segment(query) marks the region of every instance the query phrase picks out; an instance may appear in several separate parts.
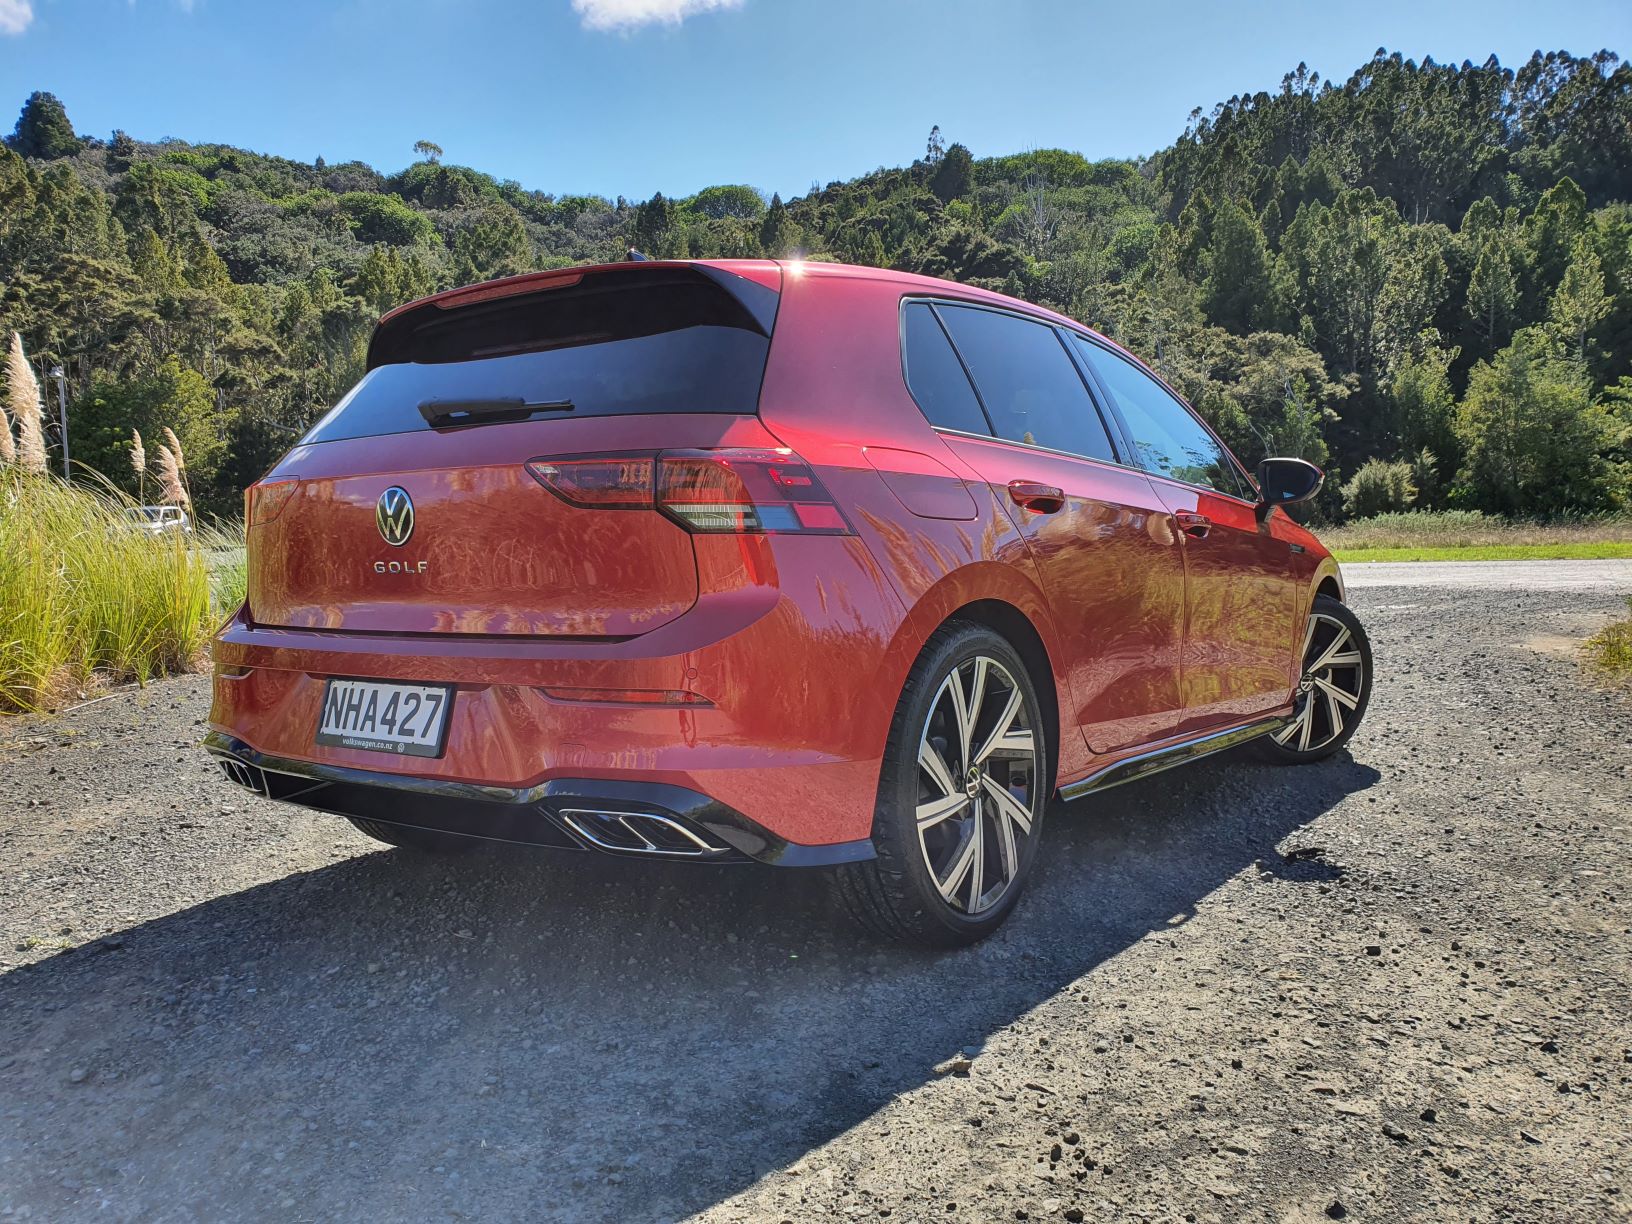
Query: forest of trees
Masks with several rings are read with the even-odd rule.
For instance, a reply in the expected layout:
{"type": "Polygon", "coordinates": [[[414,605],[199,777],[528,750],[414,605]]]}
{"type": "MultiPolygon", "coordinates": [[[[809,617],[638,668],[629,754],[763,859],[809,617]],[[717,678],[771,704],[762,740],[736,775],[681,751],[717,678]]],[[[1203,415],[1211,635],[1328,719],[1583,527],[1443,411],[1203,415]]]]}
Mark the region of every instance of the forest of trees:
{"type": "Polygon", "coordinates": [[[1194,117],[1172,146],[1140,161],[1093,161],[1055,149],[979,159],[936,129],[918,159],[784,201],[739,184],[641,202],[539,193],[452,163],[427,139],[414,146],[420,160],[389,176],[357,162],[305,164],[219,145],[82,136],[52,94],[34,93],[0,154],[0,336],[19,331],[40,370],[65,369],[74,460],[127,480],[132,431],[176,430],[201,507],[221,513],[359,375],[373,319],[399,302],[448,286],[531,269],[620,258],[631,245],[654,257],[798,256],[894,267],[979,284],[1058,309],[1115,337],[1152,363],[1210,419],[1249,465],[1267,453],[1304,455],[1331,472],[1318,512],[1328,518],[1399,508],[1465,507],[1521,516],[1623,510],[1632,502],[1632,68],[1613,55],[1538,54],[1515,72],[1496,63],[1443,65],[1380,52],[1343,83],[1324,81],[1301,65],[1273,92],[1236,97],[1194,117]]]}

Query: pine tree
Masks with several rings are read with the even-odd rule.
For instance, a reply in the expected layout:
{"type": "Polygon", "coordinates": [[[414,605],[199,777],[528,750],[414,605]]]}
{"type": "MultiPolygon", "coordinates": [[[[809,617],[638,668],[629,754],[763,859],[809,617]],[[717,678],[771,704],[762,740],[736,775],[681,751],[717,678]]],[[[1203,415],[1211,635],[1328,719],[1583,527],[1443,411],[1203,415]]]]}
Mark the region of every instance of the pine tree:
{"type": "Polygon", "coordinates": [[[1218,207],[1213,216],[1211,247],[1205,260],[1207,271],[1203,286],[1203,305],[1212,322],[1240,334],[1253,330],[1260,321],[1270,293],[1270,258],[1267,245],[1255,217],[1247,209],[1232,201],[1218,207]]]}
{"type": "Polygon", "coordinates": [[[62,103],[50,92],[35,92],[27,99],[9,143],[21,156],[49,160],[70,156],[80,150],[81,142],[75,134],[62,103]]]}
{"type": "Polygon", "coordinates": [[[1614,303],[1605,290],[1602,266],[1590,243],[1582,236],[1575,242],[1568,265],[1551,302],[1548,320],[1559,339],[1571,347],[1576,360],[1585,365],[1588,359],[1588,345],[1591,331],[1609,315],[1614,303]]]}
{"type": "Polygon", "coordinates": [[[779,195],[774,193],[770,206],[760,226],[759,237],[760,246],[767,257],[777,259],[790,257],[797,242],[798,231],[779,195]]]}
{"type": "Polygon", "coordinates": [[[1499,235],[1494,235],[1482,242],[1468,287],[1467,310],[1477,329],[1493,347],[1499,345],[1510,333],[1517,300],[1517,285],[1505,239],[1499,235]]]}
{"type": "Polygon", "coordinates": [[[970,150],[961,144],[955,143],[946,149],[930,179],[930,189],[944,204],[967,197],[974,189],[973,160],[970,150]]]}

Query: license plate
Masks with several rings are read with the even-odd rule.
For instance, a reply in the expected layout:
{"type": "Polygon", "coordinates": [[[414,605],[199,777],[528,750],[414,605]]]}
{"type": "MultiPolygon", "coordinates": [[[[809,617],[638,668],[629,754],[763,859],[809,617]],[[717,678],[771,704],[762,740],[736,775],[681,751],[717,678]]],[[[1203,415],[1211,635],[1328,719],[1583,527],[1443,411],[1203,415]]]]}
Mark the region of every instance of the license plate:
{"type": "Polygon", "coordinates": [[[443,755],[452,690],[444,686],[427,686],[352,680],[330,680],[326,687],[316,740],[317,744],[412,756],[437,757],[443,755]]]}

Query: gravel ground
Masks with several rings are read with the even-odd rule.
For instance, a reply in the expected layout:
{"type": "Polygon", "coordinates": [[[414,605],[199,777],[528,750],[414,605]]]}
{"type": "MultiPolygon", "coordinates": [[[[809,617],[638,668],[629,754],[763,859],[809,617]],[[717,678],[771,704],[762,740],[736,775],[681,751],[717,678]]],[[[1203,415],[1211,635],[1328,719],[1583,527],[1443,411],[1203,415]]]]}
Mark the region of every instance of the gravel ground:
{"type": "Polygon", "coordinates": [[[338,820],[249,800],[217,780],[198,749],[208,683],[191,677],[117,695],[53,720],[0,723],[0,1218],[37,1220],[436,1219],[620,1220],[1037,1219],[1285,1220],[1434,1218],[1592,1221],[1632,1216],[1632,750],[1632,706],[1585,683],[1569,647],[1619,609],[1632,566],[1559,590],[1493,565],[1446,586],[1380,584],[1355,566],[1353,601],[1372,629],[1381,681],[1351,755],[1297,771],[1226,757],[1051,811],[1039,878],[1005,932],[976,949],[935,956],[873,945],[836,919],[816,879],[751,868],[664,867],[509,849],[446,862],[378,849],[338,820]]]}

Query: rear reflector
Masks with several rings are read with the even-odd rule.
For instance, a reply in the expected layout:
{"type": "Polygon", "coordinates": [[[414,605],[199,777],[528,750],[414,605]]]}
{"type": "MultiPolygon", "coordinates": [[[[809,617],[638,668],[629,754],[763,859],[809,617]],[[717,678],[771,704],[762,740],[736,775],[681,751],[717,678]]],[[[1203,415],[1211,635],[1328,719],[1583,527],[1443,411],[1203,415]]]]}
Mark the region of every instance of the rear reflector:
{"type": "Polygon", "coordinates": [[[542,688],[545,695],[553,700],[567,702],[704,707],[712,706],[713,702],[699,694],[682,690],[632,690],[598,689],[542,688]]]}
{"type": "Polygon", "coordinates": [[[282,510],[300,483],[298,476],[271,481],[263,481],[250,486],[245,493],[245,526],[254,526],[274,520],[282,510]]]}
{"type": "Polygon", "coordinates": [[[701,534],[755,534],[764,533],[851,534],[848,522],[809,466],[789,449],[721,448],[647,453],[532,459],[527,470],[544,486],[573,506],[603,509],[657,509],[689,531],[701,534]]]}
{"type": "Polygon", "coordinates": [[[649,509],[653,507],[654,455],[638,455],[539,459],[528,462],[528,472],[569,504],[589,508],[616,509],[649,509]]]}

